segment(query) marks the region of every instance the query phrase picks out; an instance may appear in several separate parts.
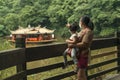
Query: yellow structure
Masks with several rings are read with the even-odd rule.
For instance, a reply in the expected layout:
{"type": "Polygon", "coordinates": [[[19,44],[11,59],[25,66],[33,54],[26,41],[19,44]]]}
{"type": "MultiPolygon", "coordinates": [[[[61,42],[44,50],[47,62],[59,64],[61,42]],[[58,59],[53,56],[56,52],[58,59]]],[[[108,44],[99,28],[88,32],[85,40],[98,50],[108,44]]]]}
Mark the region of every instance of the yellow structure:
{"type": "Polygon", "coordinates": [[[28,26],[27,28],[20,27],[16,30],[15,31],[11,31],[11,38],[12,36],[11,40],[14,41],[15,41],[16,37],[16,36],[20,35],[18,36],[26,37],[26,42],[34,42],[47,41],[55,39],[54,35],[54,31],[56,30],[52,30],[45,28],[47,27],[42,27],[38,26],[36,27],[32,27],[28,26]]]}

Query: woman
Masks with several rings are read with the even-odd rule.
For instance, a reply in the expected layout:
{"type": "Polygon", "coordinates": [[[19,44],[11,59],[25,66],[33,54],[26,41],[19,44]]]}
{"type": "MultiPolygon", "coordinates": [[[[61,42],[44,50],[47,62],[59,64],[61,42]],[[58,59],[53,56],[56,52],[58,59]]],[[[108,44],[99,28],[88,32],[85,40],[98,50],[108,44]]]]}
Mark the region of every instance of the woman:
{"type": "Polygon", "coordinates": [[[90,47],[91,43],[92,43],[93,35],[93,31],[94,27],[93,23],[88,16],[83,16],[80,20],[79,25],[81,29],[80,33],[79,31],[80,38],[81,40],[76,44],[68,44],[68,47],[73,48],[74,47],[78,47],[79,49],[78,64],[78,65],[77,80],[87,80],[87,77],[85,72],[87,71],[85,71],[88,65],[88,58],[90,50],[89,51],[90,47]]]}

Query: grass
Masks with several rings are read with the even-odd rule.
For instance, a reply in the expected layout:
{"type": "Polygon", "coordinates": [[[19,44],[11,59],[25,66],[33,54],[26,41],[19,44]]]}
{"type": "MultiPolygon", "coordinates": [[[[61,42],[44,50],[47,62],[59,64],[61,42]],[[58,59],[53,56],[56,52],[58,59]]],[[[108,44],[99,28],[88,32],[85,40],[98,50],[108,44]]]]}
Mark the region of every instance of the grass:
{"type": "MultiPolygon", "coordinates": [[[[71,66],[67,67],[69,68],[64,69],[60,68],[44,72],[31,75],[28,76],[28,80],[44,80],[46,78],[56,75],[61,74],[65,72],[67,72],[73,70],[73,67],[71,66]]],[[[60,57],[50,58],[48,59],[35,61],[27,63],[27,68],[30,69],[39,67],[48,65],[60,62],[63,62],[63,58],[62,56],[60,57]]],[[[1,80],[16,73],[16,67],[13,67],[0,71],[0,80],[1,80]]],[[[97,68],[90,70],[89,69],[89,73],[90,75],[95,73],[99,71],[102,71],[106,69],[111,68],[118,65],[116,64],[118,63],[113,63],[111,64],[97,68]]],[[[0,46],[0,50],[2,50],[14,48],[14,45],[8,42],[4,39],[0,40],[0,45],[3,45],[1,46],[0,46]]],[[[117,56],[114,54],[110,56],[106,56],[101,58],[91,60],[91,64],[93,64],[103,61],[108,60],[112,58],[114,58],[117,56]]],[[[111,48],[107,48],[95,50],[91,52],[92,55],[101,54],[103,52],[110,51],[116,49],[115,47],[109,47],[111,48]]],[[[72,76],[64,79],[62,80],[75,80],[76,76],[72,76]]],[[[115,73],[117,72],[113,72],[111,74],[115,73]]],[[[69,60],[71,59],[70,57],[69,60]]],[[[104,75],[103,77],[105,77],[104,75]]]]}
{"type": "Polygon", "coordinates": [[[10,49],[15,48],[15,45],[12,43],[11,43],[7,40],[3,38],[0,38],[0,51],[10,49]]]}
{"type": "Polygon", "coordinates": [[[6,68],[8,69],[2,70],[0,72],[0,80],[1,80],[5,78],[13,75],[16,74],[16,67],[14,66],[15,67],[6,68]]]}
{"type": "MultiPolygon", "coordinates": [[[[52,70],[46,72],[35,74],[34,76],[32,75],[28,77],[28,80],[43,80],[44,79],[50,77],[54,75],[63,74],[61,73],[67,72],[73,70],[73,69],[70,65],[68,68],[64,69],[60,68],[52,70]],[[36,76],[36,77],[35,78],[35,76],[36,76]],[[40,77],[37,77],[38,76],[40,77]],[[34,78],[35,79],[33,79],[33,78],[34,78]]],[[[42,66],[44,66],[56,63],[61,62],[63,62],[63,57],[55,57],[57,58],[52,58],[38,61],[30,62],[26,65],[28,65],[28,69],[42,66]],[[33,67],[33,66],[34,66],[35,67],[33,67]]],[[[69,57],[69,59],[70,59],[70,58],[69,57]]]]}

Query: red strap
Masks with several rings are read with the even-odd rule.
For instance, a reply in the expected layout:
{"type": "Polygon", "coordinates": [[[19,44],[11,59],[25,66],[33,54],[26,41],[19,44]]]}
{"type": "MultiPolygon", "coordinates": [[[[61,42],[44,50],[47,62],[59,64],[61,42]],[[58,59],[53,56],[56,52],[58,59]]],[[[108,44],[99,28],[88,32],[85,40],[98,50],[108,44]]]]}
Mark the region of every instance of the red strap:
{"type": "Polygon", "coordinates": [[[68,52],[67,50],[67,54],[71,57],[71,53],[72,49],[69,48],[68,52]]]}

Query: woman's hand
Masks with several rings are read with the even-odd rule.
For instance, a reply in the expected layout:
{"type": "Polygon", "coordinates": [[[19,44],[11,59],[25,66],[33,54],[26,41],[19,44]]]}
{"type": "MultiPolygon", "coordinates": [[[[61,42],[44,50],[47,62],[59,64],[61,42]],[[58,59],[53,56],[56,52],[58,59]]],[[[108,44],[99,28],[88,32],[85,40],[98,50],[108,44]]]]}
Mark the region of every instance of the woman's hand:
{"type": "Polygon", "coordinates": [[[72,48],[75,47],[75,44],[68,44],[68,48],[72,48]]]}

